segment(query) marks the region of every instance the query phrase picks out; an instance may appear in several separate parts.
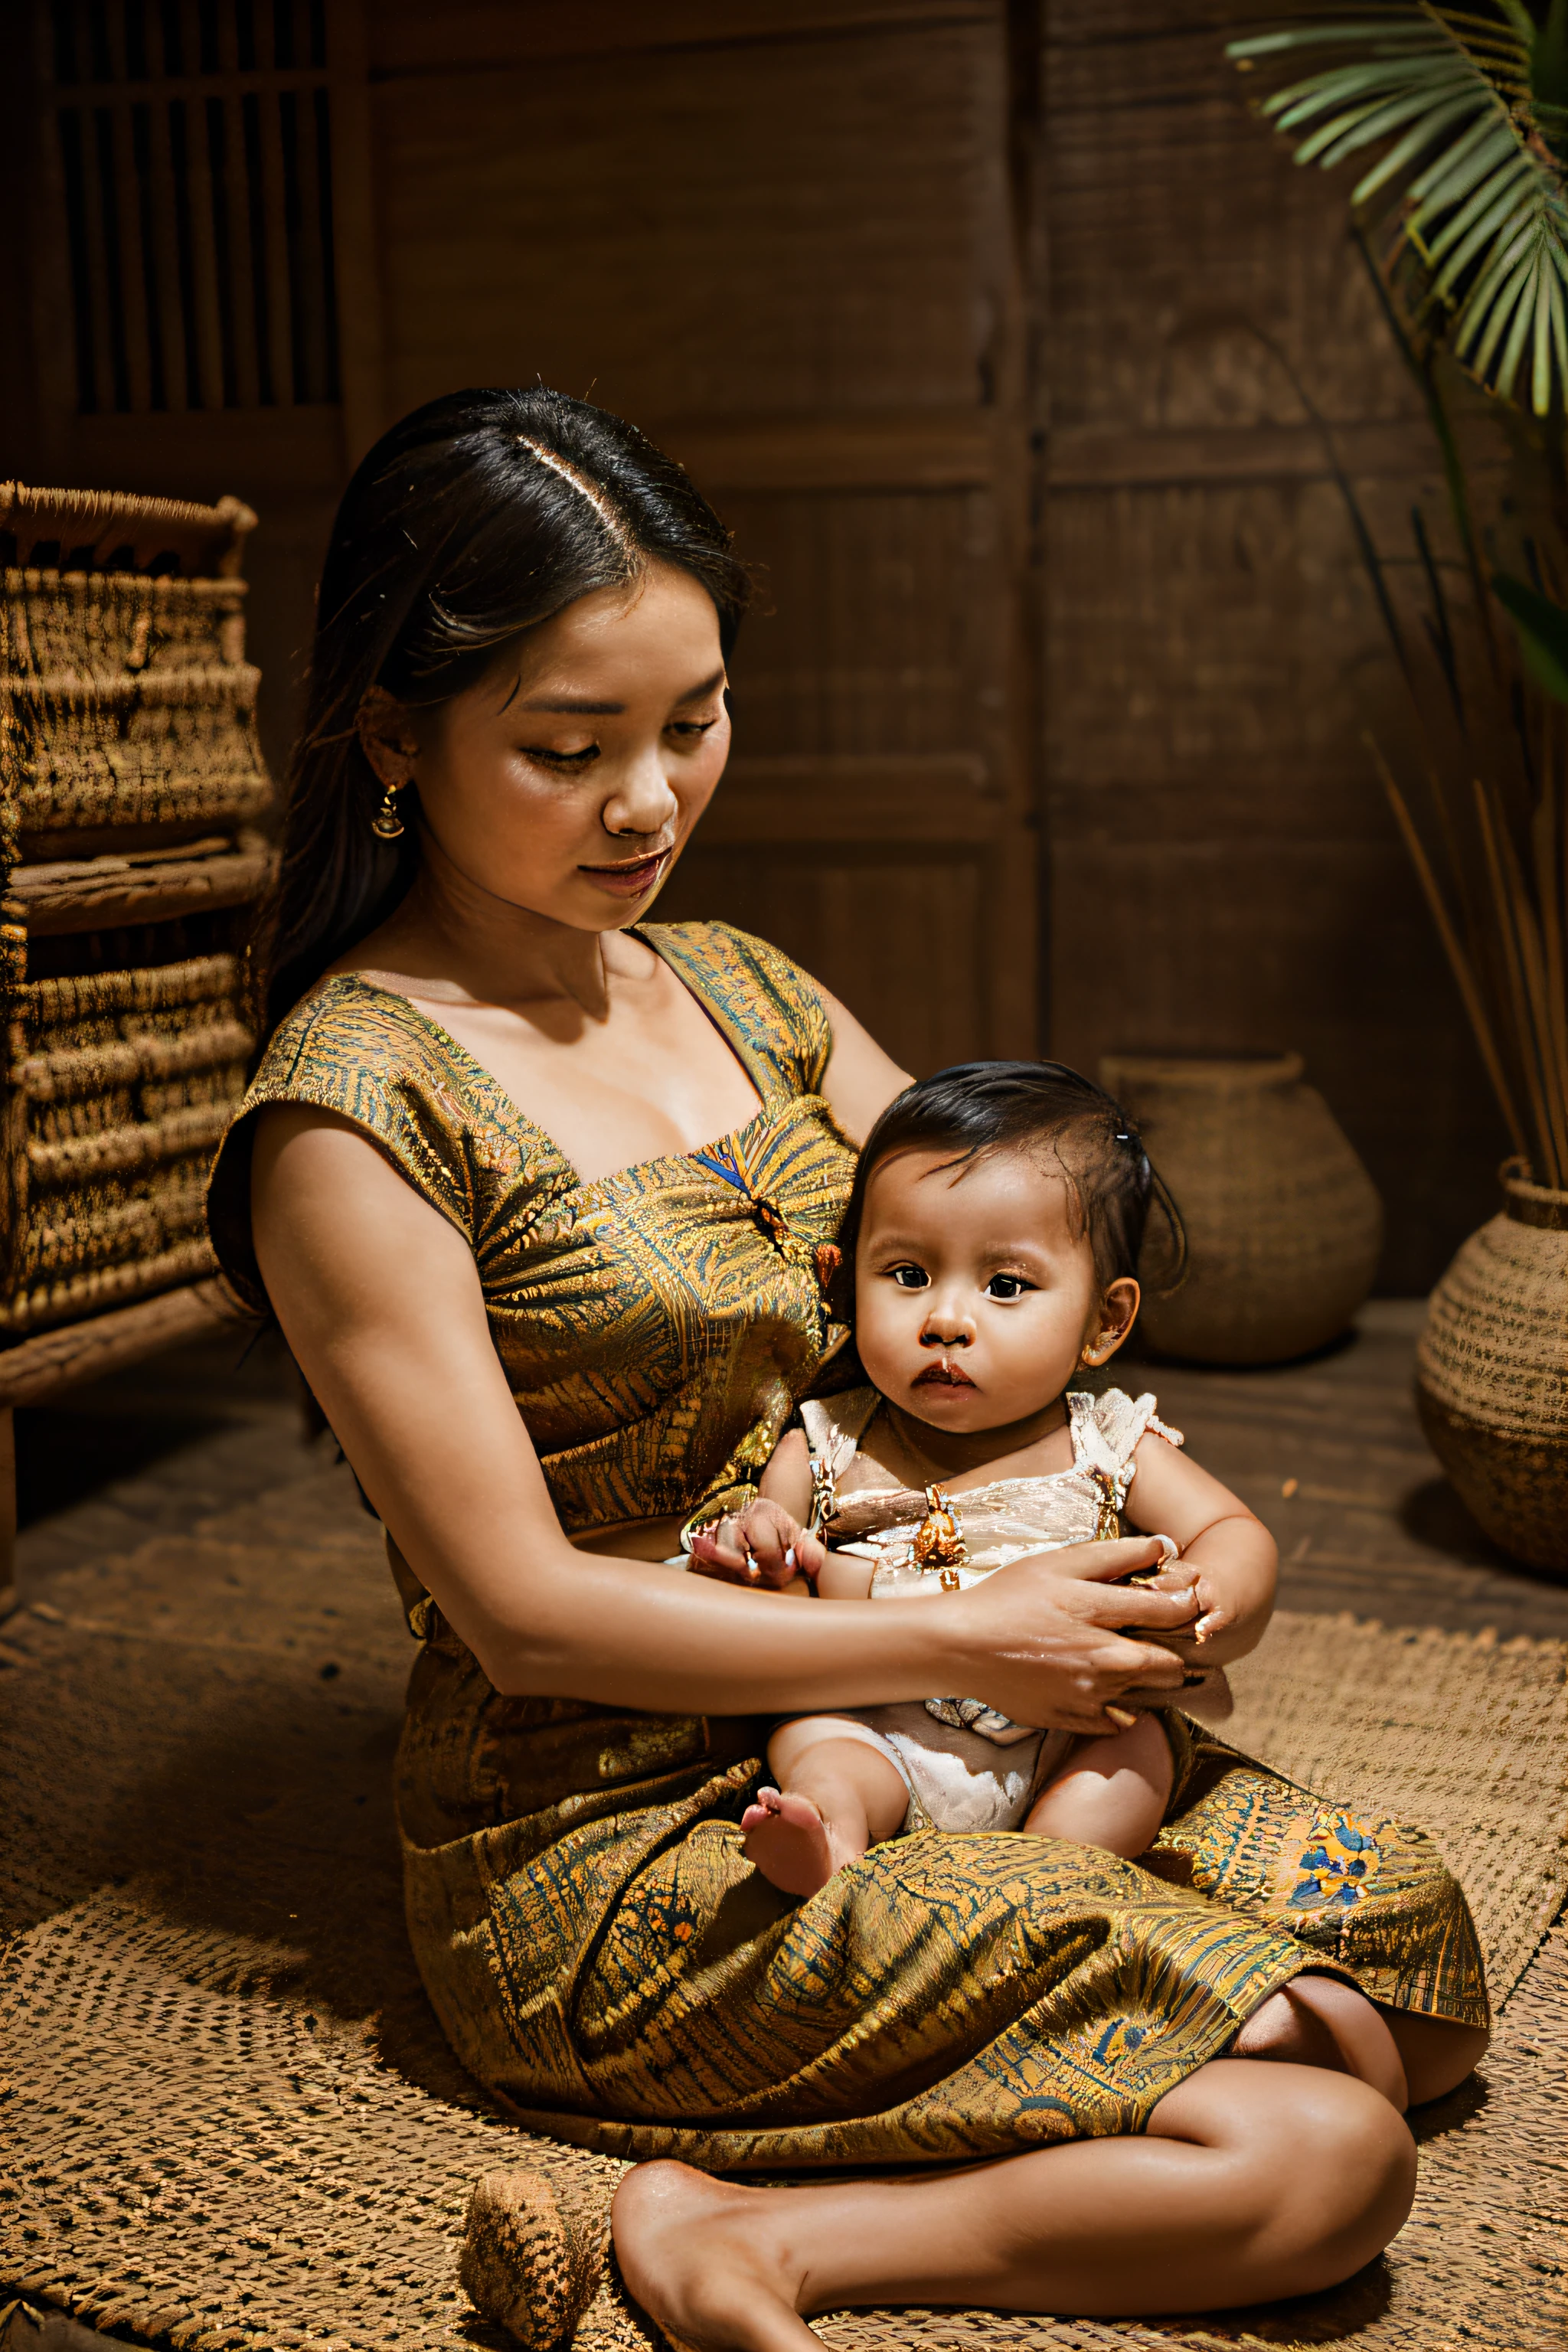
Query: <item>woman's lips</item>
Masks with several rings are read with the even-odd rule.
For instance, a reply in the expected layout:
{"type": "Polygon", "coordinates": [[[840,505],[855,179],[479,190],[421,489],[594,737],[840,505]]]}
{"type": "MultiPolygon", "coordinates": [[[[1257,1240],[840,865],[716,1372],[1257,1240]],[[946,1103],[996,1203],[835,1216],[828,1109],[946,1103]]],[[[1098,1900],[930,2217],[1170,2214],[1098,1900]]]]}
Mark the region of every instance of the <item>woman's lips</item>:
{"type": "Polygon", "coordinates": [[[913,1385],[926,1385],[972,1389],[976,1385],[958,1366],[944,1360],[927,1364],[916,1378],[913,1385]]]}
{"type": "Polygon", "coordinates": [[[608,866],[582,866],[578,869],[596,884],[616,895],[631,898],[641,897],[653,887],[669,858],[671,851],[666,848],[631,864],[608,866]]]}

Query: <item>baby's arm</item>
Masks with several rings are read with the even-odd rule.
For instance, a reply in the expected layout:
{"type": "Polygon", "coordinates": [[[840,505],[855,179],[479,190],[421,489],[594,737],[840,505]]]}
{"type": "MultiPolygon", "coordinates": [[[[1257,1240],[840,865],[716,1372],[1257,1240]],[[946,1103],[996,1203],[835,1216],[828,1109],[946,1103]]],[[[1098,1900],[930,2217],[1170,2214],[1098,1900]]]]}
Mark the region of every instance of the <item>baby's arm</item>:
{"type": "Polygon", "coordinates": [[[827,1553],[817,1538],[805,1532],[813,1500],[810,1455],[803,1432],[787,1431],[775,1447],[759,1484],[759,1498],[740,1514],[725,1517],[691,1534],[689,1566],[694,1572],[760,1589],[810,1594],[826,1561],[827,1553]]]}
{"type": "Polygon", "coordinates": [[[755,1587],[810,1595],[814,1588],[823,1597],[865,1600],[869,1594],[871,1565],[866,1559],[829,1553],[817,1538],[805,1532],[814,1498],[810,1453],[801,1430],[784,1433],[759,1481],[759,1500],[743,1511],[692,1536],[690,1565],[694,1571],[755,1587]]]}
{"type": "Polygon", "coordinates": [[[1168,1533],[1181,1547],[1183,1567],[1197,1570],[1200,1615],[1192,1635],[1162,1637],[1164,1645],[1203,1667],[1218,1666],[1250,1651],[1262,1636],[1273,1607],[1277,1570],[1277,1546],[1260,1521],[1223,1485],[1159,1435],[1148,1434],[1138,1444],[1125,1517],[1140,1531],[1168,1533]]]}
{"type": "MultiPolygon", "coordinates": [[[[798,1429],[786,1432],[775,1448],[760,1483],[760,1496],[787,1510],[797,1524],[804,1524],[809,1517],[813,1498],[813,1483],[809,1451],[804,1433],[798,1429]]],[[[827,1551],[813,1581],[820,1597],[864,1600],[869,1597],[872,1563],[861,1558],[827,1551]]]]}

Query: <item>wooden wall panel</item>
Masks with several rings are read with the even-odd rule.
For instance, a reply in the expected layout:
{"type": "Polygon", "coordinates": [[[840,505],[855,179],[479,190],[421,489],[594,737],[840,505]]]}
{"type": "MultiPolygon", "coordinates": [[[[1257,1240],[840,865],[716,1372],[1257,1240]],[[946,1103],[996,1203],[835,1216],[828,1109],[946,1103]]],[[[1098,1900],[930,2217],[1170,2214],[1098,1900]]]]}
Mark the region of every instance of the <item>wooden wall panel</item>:
{"type": "Polygon", "coordinates": [[[604,0],[566,18],[531,7],[457,11],[433,49],[428,21],[397,0],[373,18],[372,115],[384,211],[387,397],[395,411],[464,383],[549,383],[620,411],[668,446],[715,498],[763,591],[735,661],[736,764],[658,911],[731,917],[794,951],[917,1068],[979,1051],[1026,1050],[1036,1035],[1037,835],[1022,618],[1029,509],[1019,267],[1007,183],[1011,110],[1007,16],[999,0],[892,10],[884,5],[726,8],[700,0],[654,17],[604,0]]]}
{"type": "Polygon", "coordinates": [[[1383,1288],[1426,1288],[1464,1234],[1488,1214],[1503,1140],[1451,986],[1361,738],[1367,725],[1394,733],[1403,725],[1397,688],[1339,497],[1289,375],[1251,329],[1277,339],[1322,412],[1342,427],[1346,455],[1387,545],[1406,544],[1410,499],[1437,488],[1429,437],[1345,232],[1345,185],[1295,167],[1248,112],[1221,44],[1257,10],[1211,0],[1053,0],[1047,75],[1048,375],[1051,432],[1046,654],[1053,1048],[1090,1070],[1110,1049],[1245,1051],[1295,1045],[1372,1169],[1390,1211],[1383,1288]]]}
{"type": "Polygon", "coordinates": [[[478,79],[456,69],[380,84],[374,101],[386,243],[388,394],[395,414],[456,384],[544,381],[659,426],[675,418],[975,402],[989,333],[981,234],[994,228],[978,188],[1000,105],[994,27],[938,25],[816,41],[710,48],[699,70],[679,52],[552,58],[478,79]]]}
{"type": "Polygon", "coordinates": [[[992,21],[992,0],[661,0],[655,10],[644,0],[583,0],[567,9],[550,0],[444,0],[439,9],[412,4],[412,0],[380,0],[374,29],[374,66],[380,79],[457,69],[477,72],[551,57],[593,55],[607,50],[643,52],[828,34],[869,27],[898,29],[922,22],[992,21]]]}
{"type": "Polygon", "coordinates": [[[851,1007],[875,1007],[879,1041],[908,1068],[927,1073],[974,1054],[994,1020],[984,987],[989,945],[983,932],[991,873],[989,860],[974,851],[896,840],[837,845],[832,851],[776,838],[760,857],[754,845],[730,846],[701,834],[668,887],[657,913],[678,919],[686,911],[717,912],[771,940],[828,982],[851,1007]]]}
{"type": "Polygon", "coordinates": [[[998,757],[997,730],[1003,717],[1005,648],[992,627],[1001,559],[990,498],[979,492],[718,497],[742,558],[755,559],[759,606],[743,629],[734,665],[737,750],[742,753],[974,751],[998,757]]]}

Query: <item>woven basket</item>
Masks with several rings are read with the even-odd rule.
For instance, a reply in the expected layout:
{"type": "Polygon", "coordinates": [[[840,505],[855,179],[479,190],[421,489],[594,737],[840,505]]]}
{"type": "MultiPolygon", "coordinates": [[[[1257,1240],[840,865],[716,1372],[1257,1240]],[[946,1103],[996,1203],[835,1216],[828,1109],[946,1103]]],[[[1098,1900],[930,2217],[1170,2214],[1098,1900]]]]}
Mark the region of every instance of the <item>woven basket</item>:
{"type": "Polygon", "coordinates": [[[213,507],[0,485],[0,948],[7,1049],[0,1142],[0,1340],[78,1319],[211,1274],[202,1202],[206,1167],[242,1087],[252,1037],[240,1014],[239,936],[269,870],[268,842],[255,827],[272,800],[254,723],[258,672],[244,659],[243,542],[256,518],[235,499],[213,507]]]}
{"type": "Polygon", "coordinates": [[[1139,1123],[1152,1160],[1180,1208],[1191,1253],[1187,1278],[1170,1297],[1159,1296],[1160,1267],[1150,1266],[1140,1324],[1164,1353],[1201,1362],[1260,1365],[1302,1356],[1343,1333],[1369,1292],[1382,1244],[1383,1208],[1370,1178],[1319,1093],[1303,1082],[1301,1056],[1288,1055],[1229,1060],[1116,1055],[1101,1061],[1101,1081],[1139,1123]]]}
{"type": "Polygon", "coordinates": [[[1426,1435],[1453,1486],[1488,1535],[1517,1559],[1560,1575],[1568,1573],[1568,1194],[1531,1183],[1523,1160],[1511,1160],[1503,1167],[1504,1209],[1463,1245],[1432,1295],[1428,1319],[1417,1349],[1417,1398],[1426,1435]]]}

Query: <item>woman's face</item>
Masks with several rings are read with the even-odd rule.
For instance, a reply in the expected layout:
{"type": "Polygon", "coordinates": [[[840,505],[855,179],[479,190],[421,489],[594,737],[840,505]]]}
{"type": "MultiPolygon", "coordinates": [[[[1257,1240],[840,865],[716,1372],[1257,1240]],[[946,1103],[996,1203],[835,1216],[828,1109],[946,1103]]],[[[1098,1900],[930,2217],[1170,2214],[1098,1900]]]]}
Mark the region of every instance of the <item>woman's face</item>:
{"type": "Polygon", "coordinates": [[[384,783],[399,772],[416,783],[430,865],[447,865],[482,893],[582,930],[619,929],[646,912],[709,802],[724,767],[731,740],[717,612],[706,591],[685,572],[654,564],[633,584],[589,593],[504,649],[478,685],[430,710],[372,707],[361,733],[384,783]]]}

